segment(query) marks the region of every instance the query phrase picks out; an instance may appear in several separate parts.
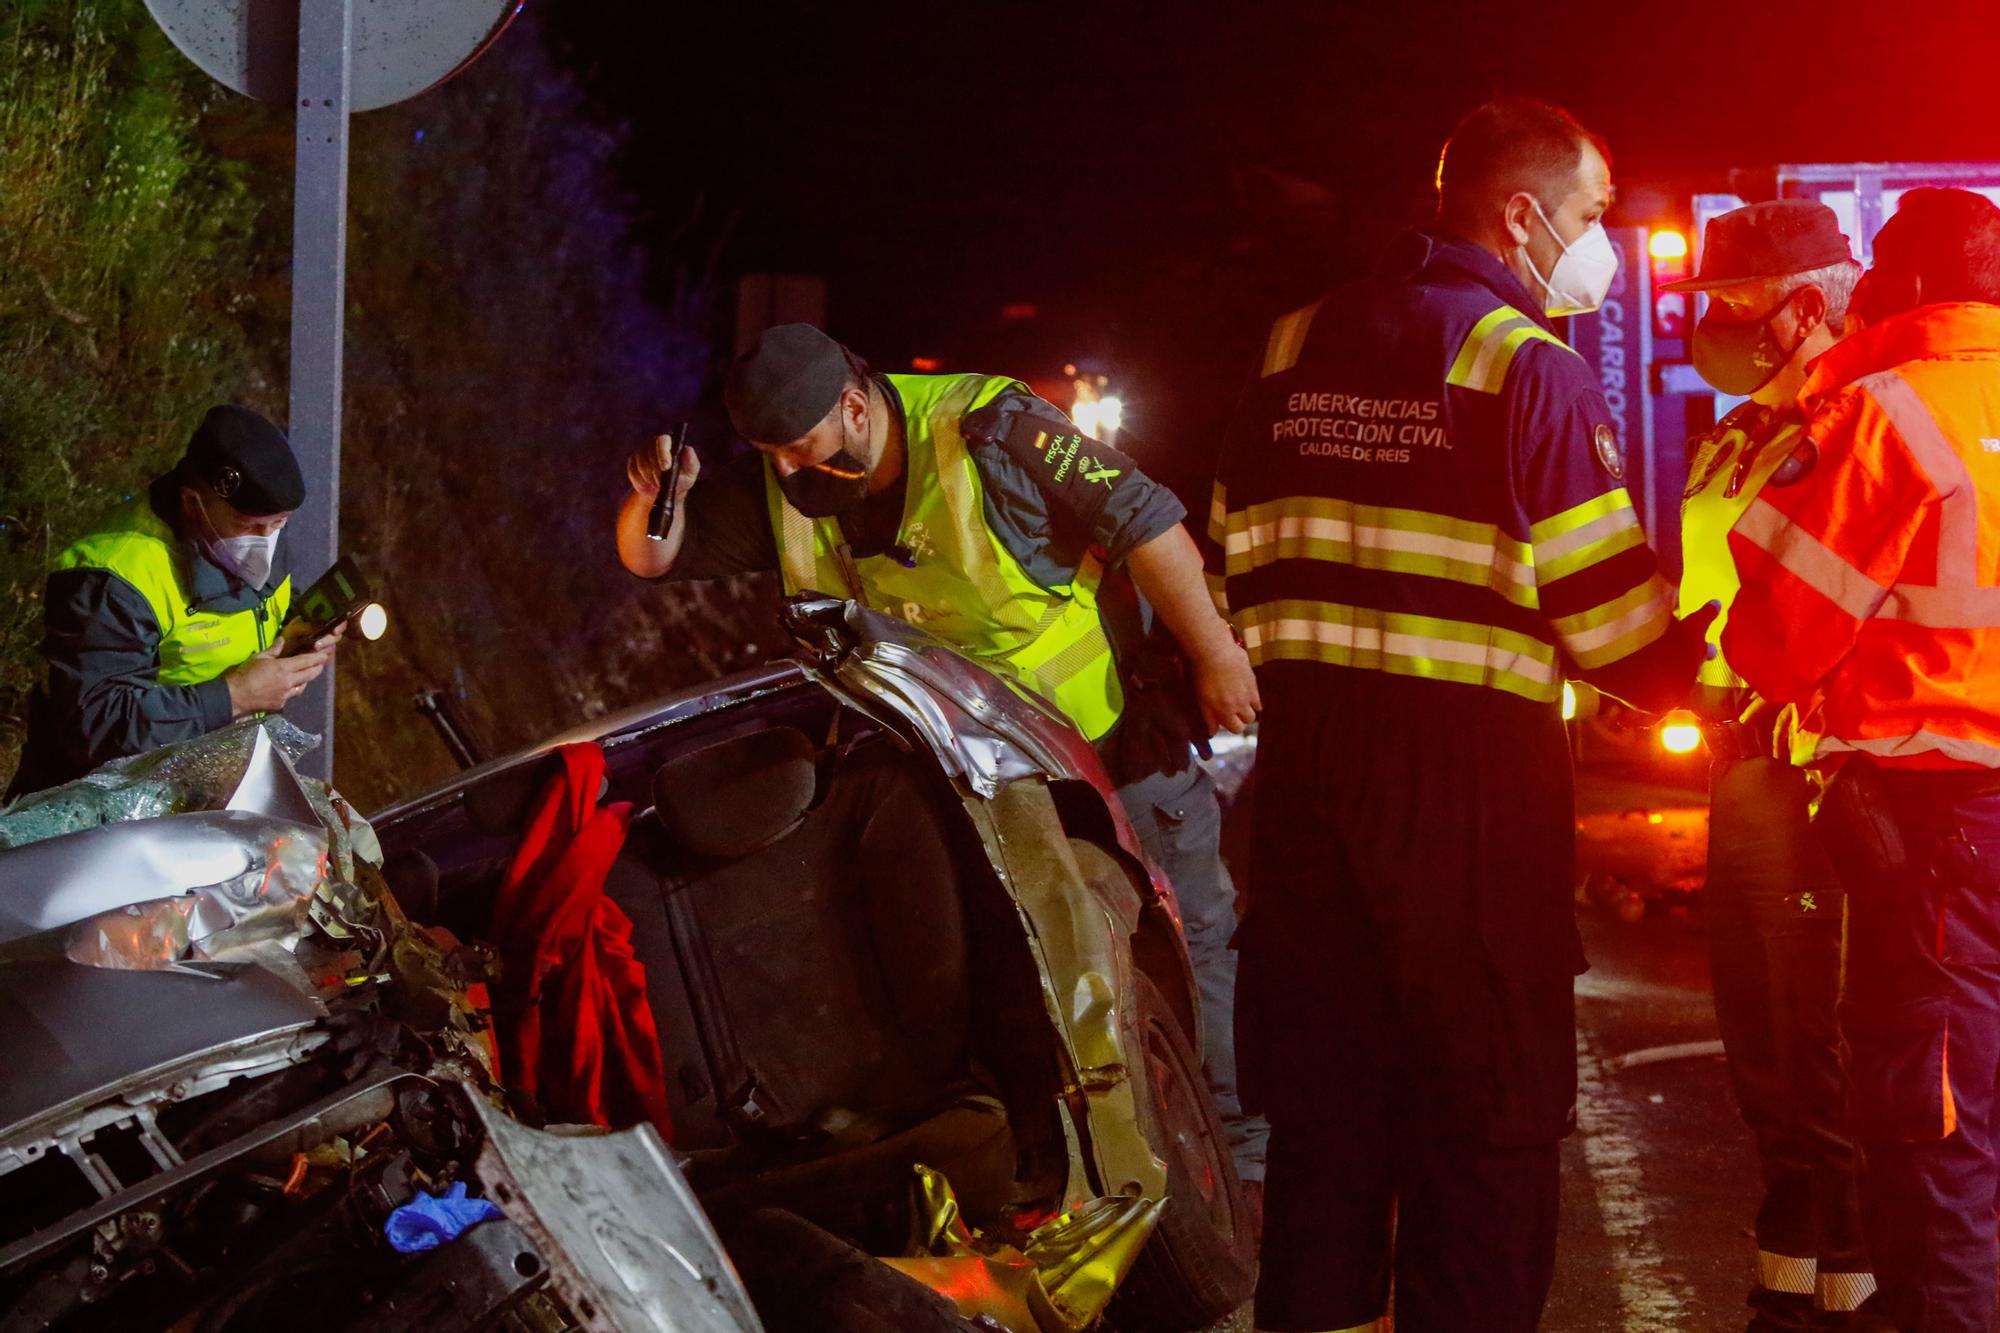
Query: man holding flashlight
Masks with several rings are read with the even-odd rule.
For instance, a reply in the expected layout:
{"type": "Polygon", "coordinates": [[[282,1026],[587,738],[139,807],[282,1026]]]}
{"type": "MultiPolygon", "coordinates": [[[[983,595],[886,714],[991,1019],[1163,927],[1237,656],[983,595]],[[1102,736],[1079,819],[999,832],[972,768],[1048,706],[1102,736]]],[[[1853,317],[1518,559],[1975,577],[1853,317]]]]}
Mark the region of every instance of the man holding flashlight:
{"type": "Polygon", "coordinates": [[[1205,1065],[1242,1179],[1262,1182],[1264,1125],[1242,1116],[1236,1095],[1232,1034],[1234,891],[1219,854],[1220,814],[1212,784],[1192,755],[1216,730],[1244,731],[1260,707],[1247,656],[1212,604],[1181,504],[1123,455],[1084,435],[1063,413],[1008,376],[874,374],[846,348],[808,324],[775,326],[729,372],[724,391],[733,424],[756,452],[698,487],[700,458],[684,451],[671,527],[661,541],[647,532],[663,470],[653,449],[634,454],[616,535],[622,563],[641,578],[701,579],[778,569],[789,595],[810,589],[856,599],[931,631],[974,659],[1037,690],[1099,746],[1147,851],[1176,886],[1202,1000],[1205,1065]],[[1149,614],[1166,635],[1144,628],[1149,614]]]}
{"type": "Polygon", "coordinates": [[[334,650],[334,634],[289,651],[279,635],[293,596],[278,534],[306,496],[303,477],[283,431],[246,407],[218,406],[204,416],[179,463],[98,529],[58,553],[47,580],[44,610],[47,676],[30,701],[28,735],[9,797],[66,782],[107,761],[204,734],[247,715],[280,711],[323,671],[334,650]]]}

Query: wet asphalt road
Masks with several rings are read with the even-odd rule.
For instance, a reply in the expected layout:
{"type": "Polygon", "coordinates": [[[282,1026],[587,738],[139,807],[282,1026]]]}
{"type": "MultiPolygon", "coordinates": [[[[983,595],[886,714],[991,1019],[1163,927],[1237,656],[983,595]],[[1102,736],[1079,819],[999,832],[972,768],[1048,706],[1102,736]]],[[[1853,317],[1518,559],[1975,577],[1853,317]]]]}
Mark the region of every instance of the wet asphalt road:
{"type": "MultiPolygon", "coordinates": [[[[1618,1057],[1656,1048],[1716,1039],[1705,939],[1694,898],[1685,894],[1652,899],[1637,922],[1620,918],[1617,902],[1583,903],[1577,912],[1592,970],[1578,979],[1579,1129],[1563,1147],[1563,1215],[1557,1272],[1542,1328],[1549,1333],[1710,1333],[1743,1328],[1749,1314],[1742,1303],[1753,1271],[1754,1246],[1749,1227],[1759,1193],[1749,1134],[1738,1119],[1721,1059],[1706,1055],[1620,1069],[1618,1057]]],[[[1631,835],[1618,835],[1619,873],[1636,882],[1652,867],[1663,881],[1681,880],[1699,860],[1706,824],[1694,793],[1614,782],[1585,783],[1578,797],[1584,819],[1619,818],[1631,835]]],[[[1230,1333],[1250,1333],[1248,1311],[1217,1327],[1230,1333]]]]}
{"type": "Polygon", "coordinates": [[[1760,1193],[1749,1136],[1737,1116],[1721,1060],[1701,1057],[1617,1070],[1616,1057],[1640,1050],[1713,1039],[1716,1035],[1705,950],[1696,914],[1656,913],[1629,925],[1601,908],[1583,908],[1579,915],[1593,969],[1578,981],[1579,1131],[1564,1144],[1563,1222],[1556,1277],[1543,1327],[1553,1333],[1637,1333],[1742,1328],[1748,1313],[1742,1304],[1752,1271],[1754,1244],[1748,1228],[1760,1193]]]}

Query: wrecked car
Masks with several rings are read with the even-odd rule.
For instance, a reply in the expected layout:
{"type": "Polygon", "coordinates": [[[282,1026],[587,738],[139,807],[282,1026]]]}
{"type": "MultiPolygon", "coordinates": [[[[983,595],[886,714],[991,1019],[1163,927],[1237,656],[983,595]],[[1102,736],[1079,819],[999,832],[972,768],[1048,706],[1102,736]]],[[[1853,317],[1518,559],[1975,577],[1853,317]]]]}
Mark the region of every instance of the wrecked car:
{"type": "MultiPolygon", "coordinates": [[[[1200,1070],[1196,1000],[1170,888],[1150,872],[1091,748],[1051,710],[915,629],[850,603],[806,597],[786,608],[795,656],[591,725],[361,819],[291,768],[260,728],[217,773],[162,775],[175,811],[86,810],[80,827],[0,852],[0,1036],[40,1042],[0,1102],[0,1300],[16,1327],[255,1329],[283,1309],[287,1327],[994,1330],[1079,1333],[1110,1316],[1124,1331],[1200,1329],[1247,1299],[1254,1265],[1250,1220],[1200,1070]],[[501,1058],[522,979],[496,916],[564,772],[589,774],[585,813],[621,812],[599,882],[619,924],[615,945],[640,966],[663,1105],[573,1127],[560,1091],[501,1058]],[[491,1217],[430,1250],[405,1254],[386,1239],[403,1211],[457,1194],[492,1207],[491,1217]]],[[[0,811],[0,846],[29,814],[0,811]]]]}

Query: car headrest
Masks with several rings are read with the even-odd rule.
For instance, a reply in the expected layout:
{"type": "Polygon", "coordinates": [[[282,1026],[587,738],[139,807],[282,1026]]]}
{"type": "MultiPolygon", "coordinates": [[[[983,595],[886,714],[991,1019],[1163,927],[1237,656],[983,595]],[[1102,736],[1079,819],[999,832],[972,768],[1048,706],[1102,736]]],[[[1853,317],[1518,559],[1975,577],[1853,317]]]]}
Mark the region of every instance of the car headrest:
{"type": "Polygon", "coordinates": [[[743,856],[771,844],[800,824],[816,792],[815,750],[806,735],[793,727],[777,727],[722,740],[671,760],[656,771],[653,782],[656,821],[681,846],[703,857],[724,859],[743,856]]]}

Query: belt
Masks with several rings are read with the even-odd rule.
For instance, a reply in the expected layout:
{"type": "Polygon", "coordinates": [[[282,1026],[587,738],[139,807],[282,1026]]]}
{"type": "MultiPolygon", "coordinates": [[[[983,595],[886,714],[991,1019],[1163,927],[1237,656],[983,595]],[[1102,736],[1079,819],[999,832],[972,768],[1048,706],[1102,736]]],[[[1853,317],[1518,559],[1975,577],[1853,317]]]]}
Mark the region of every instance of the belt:
{"type": "Polygon", "coordinates": [[[1703,738],[1712,757],[1719,760],[1736,761],[1753,758],[1773,758],[1772,738],[1768,729],[1756,727],[1744,721],[1705,722],[1701,727],[1703,738]]]}

